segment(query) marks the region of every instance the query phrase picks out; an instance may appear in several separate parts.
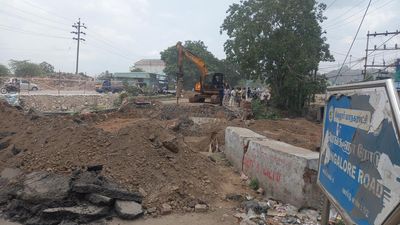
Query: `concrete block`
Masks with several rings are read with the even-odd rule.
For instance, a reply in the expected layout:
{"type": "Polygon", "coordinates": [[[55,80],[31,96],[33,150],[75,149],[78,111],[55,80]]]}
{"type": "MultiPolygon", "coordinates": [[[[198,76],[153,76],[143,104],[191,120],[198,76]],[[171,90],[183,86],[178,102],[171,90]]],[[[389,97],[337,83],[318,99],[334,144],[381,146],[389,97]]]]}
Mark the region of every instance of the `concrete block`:
{"type": "Polygon", "coordinates": [[[321,193],[319,188],[316,183],[318,167],[319,153],[297,147],[281,142],[269,139],[250,130],[244,128],[228,127],[225,132],[225,153],[228,160],[233,164],[235,168],[242,172],[251,178],[257,178],[261,186],[265,191],[266,196],[291,204],[297,207],[306,207],[319,208],[321,193]]]}
{"type": "Polygon", "coordinates": [[[257,178],[261,187],[263,187],[267,196],[293,205],[297,207],[308,207],[319,208],[320,204],[320,199],[321,193],[316,183],[317,177],[319,153],[290,145],[289,144],[273,140],[266,139],[261,141],[254,140],[249,143],[248,149],[243,161],[243,172],[251,178],[257,178]]]}
{"type": "Polygon", "coordinates": [[[242,163],[244,154],[247,149],[248,145],[251,140],[262,140],[266,139],[266,137],[252,131],[248,129],[236,127],[227,127],[225,131],[225,154],[227,158],[233,165],[237,170],[242,171],[242,163]]]}

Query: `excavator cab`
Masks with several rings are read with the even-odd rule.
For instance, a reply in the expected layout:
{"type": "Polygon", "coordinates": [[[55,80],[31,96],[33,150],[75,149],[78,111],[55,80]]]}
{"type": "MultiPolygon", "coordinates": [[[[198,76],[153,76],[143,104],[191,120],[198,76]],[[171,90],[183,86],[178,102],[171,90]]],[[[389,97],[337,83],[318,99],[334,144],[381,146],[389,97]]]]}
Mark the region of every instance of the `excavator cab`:
{"type": "Polygon", "coordinates": [[[202,90],[199,92],[203,94],[214,95],[218,95],[219,93],[219,89],[223,89],[224,81],[224,75],[221,73],[213,73],[206,76],[202,90]]]}
{"type": "Polygon", "coordinates": [[[189,98],[189,102],[193,103],[198,102],[204,102],[206,98],[210,98],[212,103],[216,104],[220,102],[219,93],[220,90],[224,88],[224,75],[221,73],[211,73],[206,76],[202,86],[200,81],[195,84],[195,90],[198,94],[194,95],[194,96],[189,98]]]}

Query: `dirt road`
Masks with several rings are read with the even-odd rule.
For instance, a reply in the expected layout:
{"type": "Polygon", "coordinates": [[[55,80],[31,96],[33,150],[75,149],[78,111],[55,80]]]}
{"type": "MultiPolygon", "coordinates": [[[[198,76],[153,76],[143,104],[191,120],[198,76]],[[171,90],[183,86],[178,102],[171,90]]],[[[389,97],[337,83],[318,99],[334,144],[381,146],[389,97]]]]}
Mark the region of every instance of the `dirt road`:
{"type": "MultiPolygon", "coordinates": [[[[175,214],[154,218],[141,219],[133,221],[130,221],[118,219],[114,219],[111,221],[107,222],[107,225],[229,225],[236,224],[237,219],[232,216],[233,211],[220,209],[215,212],[207,213],[199,213],[179,214],[175,214]]],[[[3,219],[0,219],[0,225],[20,225],[19,223],[11,222],[7,221],[3,219]]]]}

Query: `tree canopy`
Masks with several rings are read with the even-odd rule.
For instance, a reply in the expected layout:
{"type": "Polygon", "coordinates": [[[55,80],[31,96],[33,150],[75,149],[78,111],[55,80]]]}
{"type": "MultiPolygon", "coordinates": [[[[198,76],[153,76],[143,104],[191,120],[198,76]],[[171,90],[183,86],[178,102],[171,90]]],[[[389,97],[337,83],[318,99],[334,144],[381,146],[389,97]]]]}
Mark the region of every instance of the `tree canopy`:
{"type": "Polygon", "coordinates": [[[270,85],[272,92],[273,102],[280,108],[289,110],[293,112],[300,112],[305,104],[324,82],[316,77],[319,61],[334,61],[329,51],[329,45],[327,44],[320,25],[325,19],[323,12],[326,8],[326,4],[319,4],[314,0],[284,0],[280,1],[272,0],[245,0],[237,4],[232,4],[227,11],[228,15],[221,26],[221,32],[226,32],[229,38],[224,45],[228,60],[238,65],[248,78],[265,80],[270,85]]]}
{"type": "Polygon", "coordinates": [[[9,65],[15,76],[22,77],[35,76],[39,76],[43,75],[43,72],[40,66],[37,64],[29,62],[29,60],[10,60],[9,65]]]}
{"type": "MultiPolygon", "coordinates": [[[[186,41],[183,45],[185,48],[197,56],[203,59],[205,62],[209,72],[219,72],[225,74],[225,81],[231,85],[235,85],[240,79],[240,71],[238,66],[233,64],[226,60],[220,60],[209,51],[207,47],[203,41],[186,41]]],[[[161,59],[165,62],[166,66],[164,71],[168,76],[170,80],[175,80],[178,70],[177,66],[178,58],[178,51],[175,45],[174,45],[161,52],[161,59]]],[[[194,63],[193,64],[190,60],[184,59],[183,67],[184,71],[183,85],[185,89],[192,89],[194,85],[200,78],[200,73],[194,63]]]]}
{"type": "Polygon", "coordinates": [[[50,73],[54,73],[54,66],[46,62],[43,62],[39,64],[40,67],[43,72],[48,74],[50,73]]]}
{"type": "Polygon", "coordinates": [[[9,75],[10,72],[8,68],[6,68],[8,67],[2,64],[0,64],[0,76],[5,76],[9,75]]]}

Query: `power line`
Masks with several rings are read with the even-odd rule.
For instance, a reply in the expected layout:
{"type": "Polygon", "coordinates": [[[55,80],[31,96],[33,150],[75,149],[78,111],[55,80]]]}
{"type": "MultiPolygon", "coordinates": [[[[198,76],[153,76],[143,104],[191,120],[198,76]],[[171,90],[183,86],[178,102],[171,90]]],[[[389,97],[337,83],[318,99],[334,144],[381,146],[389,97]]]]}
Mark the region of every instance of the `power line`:
{"type": "MultiPolygon", "coordinates": [[[[114,43],[113,43],[102,38],[100,34],[99,34],[94,31],[90,32],[94,34],[93,35],[89,35],[91,39],[96,41],[102,44],[103,45],[113,49],[114,54],[118,55],[127,59],[128,57],[122,52],[126,51],[121,49],[122,48],[115,47],[114,43]]],[[[60,30],[67,32],[69,32],[68,30],[62,29],[61,28],[38,22],[33,22],[33,21],[19,15],[11,14],[8,11],[4,13],[9,15],[28,22],[33,23],[37,25],[41,25],[55,29],[60,30]]],[[[51,12],[33,4],[25,0],[24,1],[24,2],[35,8],[39,9],[49,14],[55,15],[56,16],[64,20],[69,21],[71,21],[70,20],[64,17],[58,16],[58,14],[54,13],[51,12]]],[[[51,20],[42,16],[37,15],[33,13],[17,9],[20,11],[27,14],[55,23],[62,25],[66,25],[65,24],[57,21],[51,20]]],[[[16,7],[8,5],[11,7],[15,8],[16,7]]]]}
{"type": "MultiPolygon", "coordinates": [[[[337,21],[334,23],[324,28],[326,29],[333,30],[341,28],[343,28],[343,26],[351,23],[361,18],[361,14],[360,16],[356,16],[364,10],[360,10],[360,11],[342,20],[337,21]],[[356,17],[354,19],[350,20],[347,19],[354,18],[352,17],[356,17]]],[[[368,13],[367,15],[371,15],[375,13],[380,9],[386,6],[396,0],[389,0],[381,5],[377,8],[376,8],[368,13]]]]}
{"type": "Polygon", "coordinates": [[[337,2],[337,0],[333,0],[331,3],[331,4],[328,5],[326,9],[327,10],[333,5],[337,2]]]}
{"type": "Polygon", "coordinates": [[[360,23],[355,36],[348,51],[341,67],[339,70],[334,82],[334,84],[336,83],[337,79],[341,72],[350,53],[353,46],[358,35],[363,23],[367,13],[371,4],[372,0],[369,0],[369,2],[364,14],[364,15],[360,23]]]}
{"type": "Polygon", "coordinates": [[[12,8],[15,10],[19,11],[26,14],[34,16],[43,20],[44,20],[54,23],[66,25],[68,26],[68,24],[55,21],[47,18],[40,15],[35,14],[31,12],[24,10],[21,9],[12,5],[6,3],[2,3],[2,4],[12,8]]]}
{"type": "Polygon", "coordinates": [[[71,20],[68,18],[64,17],[60,15],[47,10],[40,7],[26,0],[23,0],[23,2],[37,9],[39,9],[47,13],[48,14],[50,14],[66,21],[70,22],[71,20]]]}
{"type": "Polygon", "coordinates": [[[21,20],[23,20],[36,25],[47,26],[45,27],[49,28],[62,31],[64,32],[68,32],[68,30],[64,29],[61,28],[56,26],[44,23],[33,20],[28,19],[20,15],[14,13],[14,14],[5,11],[1,9],[0,8],[0,12],[7,15],[11,17],[17,18],[21,20]]]}
{"type": "MultiPolygon", "coordinates": [[[[101,39],[101,35],[93,31],[92,32],[90,32],[94,34],[89,35],[92,40],[96,41],[106,47],[111,49],[110,50],[106,49],[106,51],[125,59],[129,60],[131,63],[133,60],[122,52],[126,51],[115,46],[114,43],[102,38],[101,39]]],[[[40,25],[65,32],[69,32],[68,30],[60,28],[61,27],[51,25],[47,23],[39,22],[35,19],[29,19],[26,17],[19,14],[7,12],[0,9],[0,12],[2,12],[6,15],[22,20],[23,20],[36,25],[40,25]]],[[[47,35],[30,31],[22,30],[16,30],[11,27],[1,28],[5,30],[25,34],[41,36],[46,37],[50,37],[64,39],[70,39],[68,38],[59,36],[51,35],[47,35]]],[[[13,6],[9,5],[8,6],[16,9],[26,15],[33,16],[52,23],[63,25],[67,24],[66,23],[55,21],[28,11],[19,9],[13,6]]],[[[60,16],[57,14],[49,11],[33,4],[25,0],[22,1],[27,4],[35,8],[43,11],[47,13],[47,14],[51,14],[61,19],[66,21],[70,21],[68,18],[60,16]]],[[[77,49],[77,59],[79,54],[77,49]]],[[[77,61],[78,63],[78,58],[77,61]]]]}
{"type": "Polygon", "coordinates": [[[39,33],[32,31],[25,30],[8,26],[2,25],[0,25],[0,29],[8,31],[13,32],[24,34],[38,36],[46,37],[50,38],[65,39],[70,39],[62,36],[59,36],[47,34],[39,33]]]}
{"type": "Polygon", "coordinates": [[[122,58],[130,62],[134,61],[130,58],[120,54],[121,53],[119,53],[115,51],[109,50],[111,49],[102,48],[92,42],[93,43],[87,42],[86,44],[90,46],[90,45],[94,45],[92,46],[97,48],[95,49],[103,50],[101,51],[107,52],[111,54],[113,54],[122,58]]]}
{"type": "MultiPolygon", "coordinates": [[[[364,1],[365,0],[361,0],[358,2],[352,7],[343,13],[338,16],[333,20],[331,21],[336,21],[332,23],[334,23],[338,21],[338,19],[342,17],[354,9],[358,7],[360,3],[364,1]]],[[[329,22],[325,25],[329,26],[329,22]]]]}
{"type": "Polygon", "coordinates": [[[118,52],[121,52],[117,54],[124,55],[125,58],[130,58],[125,56],[127,55],[121,53],[125,51],[121,49],[116,47],[112,44],[106,40],[101,38],[100,39],[100,34],[97,33],[93,31],[90,32],[94,34],[95,35],[89,34],[88,35],[89,37],[98,42],[103,44],[104,45],[108,46],[109,48],[113,49],[118,52]]]}

